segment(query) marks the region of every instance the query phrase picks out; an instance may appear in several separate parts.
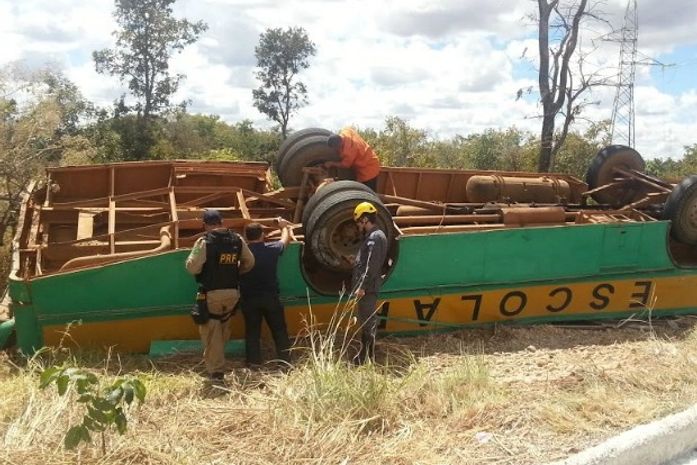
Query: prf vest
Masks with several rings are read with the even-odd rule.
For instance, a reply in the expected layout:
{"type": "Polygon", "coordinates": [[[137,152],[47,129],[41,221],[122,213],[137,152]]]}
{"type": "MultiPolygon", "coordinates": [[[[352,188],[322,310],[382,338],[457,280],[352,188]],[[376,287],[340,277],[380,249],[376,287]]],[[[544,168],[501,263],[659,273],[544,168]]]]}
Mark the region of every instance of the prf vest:
{"type": "Polygon", "coordinates": [[[200,273],[196,276],[196,280],[202,288],[204,292],[220,289],[237,289],[239,286],[239,264],[242,247],[242,240],[237,234],[229,230],[217,230],[207,233],[205,237],[206,247],[206,260],[200,273]]]}

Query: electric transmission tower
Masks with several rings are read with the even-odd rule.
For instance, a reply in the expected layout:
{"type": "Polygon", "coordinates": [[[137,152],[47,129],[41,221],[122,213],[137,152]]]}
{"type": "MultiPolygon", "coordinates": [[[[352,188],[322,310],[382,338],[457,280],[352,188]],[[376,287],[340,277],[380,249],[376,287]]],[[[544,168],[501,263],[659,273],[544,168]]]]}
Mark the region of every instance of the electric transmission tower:
{"type": "Polygon", "coordinates": [[[613,143],[624,144],[634,148],[635,142],[635,120],[634,89],[638,36],[638,13],[636,0],[629,0],[624,18],[624,24],[615,41],[620,42],[620,56],[618,76],[611,120],[611,138],[613,143]]]}

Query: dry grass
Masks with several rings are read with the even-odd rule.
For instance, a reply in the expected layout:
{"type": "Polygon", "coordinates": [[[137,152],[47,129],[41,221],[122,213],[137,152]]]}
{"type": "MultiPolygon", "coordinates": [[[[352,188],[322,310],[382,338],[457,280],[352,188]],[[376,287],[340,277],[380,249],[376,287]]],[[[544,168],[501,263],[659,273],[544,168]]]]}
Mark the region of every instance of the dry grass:
{"type": "MultiPolygon", "coordinates": [[[[151,362],[138,356],[122,357],[84,354],[77,356],[47,355],[19,368],[8,355],[0,361],[0,463],[21,464],[316,464],[380,463],[397,464],[532,464],[560,458],[632,426],[684,408],[697,401],[697,331],[692,318],[655,325],[656,333],[641,327],[582,330],[547,326],[470,331],[405,339],[385,339],[378,342],[380,364],[355,368],[327,353],[318,358],[317,345],[327,341],[310,336],[303,341],[316,351],[306,351],[304,361],[292,372],[249,373],[232,361],[225,391],[206,386],[199,374],[198,357],[178,357],[151,362]],[[60,444],[68,423],[80,415],[77,408],[51,391],[38,391],[38,373],[43,365],[55,363],[54,357],[101,372],[107,379],[120,373],[138,374],[149,389],[145,405],[131,410],[128,434],[109,437],[107,455],[103,457],[98,443],[69,453],[60,444]]],[[[345,347],[338,343],[333,354],[345,347]]]]}

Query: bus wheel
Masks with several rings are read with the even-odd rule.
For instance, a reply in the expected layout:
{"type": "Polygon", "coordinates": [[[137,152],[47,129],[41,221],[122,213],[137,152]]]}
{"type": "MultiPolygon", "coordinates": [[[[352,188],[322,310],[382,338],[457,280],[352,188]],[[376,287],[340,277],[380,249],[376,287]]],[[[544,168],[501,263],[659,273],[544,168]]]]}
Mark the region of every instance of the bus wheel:
{"type": "MultiPolygon", "coordinates": [[[[635,150],[627,146],[621,145],[611,145],[600,150],[593,160],[586,174],[586,182],[591,190],[612,183],[616,176],[615,168],[621,168],[627,170],[631,169],[642,172],[645,170],[645,162],[639,153],[635,150]]],[[[627,190],[618,188],[599,192],[592,194],[593,199],[602,204],[618,204],[627,203],[638,198],[642,194],[641,189],[633,189],[627,190]]]]}
{"type": "Polygon", "coordinates": [[[288,136],[281,144],[274,162],[274,167],[276,172],[279,172],[281,162],[289,150],[300,141],[313,136],[323,136],[327,137],[332,134],[329,130],[318,128],[307,128],[295,132],[288,136]]]}
{"type": "Polygon", "coordinates": [[[674,187],[664,206],[663,218],[671,221],[671,236],[678,241],[690,245],[697,245],[697,175],[693,175],[684,179],[674,187]]]}
{"type": "Polygon", "coordinates": [[[345,190],[336,192],[321,199],[314,208],[305,227],[305,247],[309,247],[310,251],[321,265],[329,269],[339,271],[348,271],[352,270],[352,264],[345,257],[357,255],[363,239],[353,219],[353,211],[358,203],[366,201],[373,203],[378,211],[377,216],[378,227],[385,233],[389,244],[394,243],[395,231],[391,215],[383,205],[375,194],[361,190],[345,190]]]}

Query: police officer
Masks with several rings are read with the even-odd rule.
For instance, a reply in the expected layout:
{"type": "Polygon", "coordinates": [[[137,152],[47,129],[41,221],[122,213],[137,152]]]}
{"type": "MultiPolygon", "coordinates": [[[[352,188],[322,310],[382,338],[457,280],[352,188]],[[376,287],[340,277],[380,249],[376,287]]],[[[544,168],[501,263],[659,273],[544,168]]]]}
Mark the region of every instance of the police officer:
{"type": "Polygon", "coordinates": [[[254,265],[254,257],[246,244],[239,235],[223,226],[221,213],[213,209],[204,211],[203,222],[206,234],[197,240],[186,261],[186,270],[195,277],[199,287],[198,299],[204,298],[207,305],[207,322],[205,317],[197,322],[204,350],[204,358],[209,378],[216,383],[224,379],[224,346],[230,335],[229,320],[239,299],[239,274],[248,272],[254,265]]]}
{"type": "Polygon", "coordinates": [[[352,280],[353,291],[358,301],[357,305],[358,319],[362,329],[361,340],[361,350],[355,362],[364,363],[369,359],[374,361],[374,351],[378,322],[377,309],[376,307],[380,288],[382,284],[382,269],[386,258],[388,247],[386,235],[377,225],[377,208],[369,202],[362,202],[354,208],[353,217],[364,240],[354,261],[352,280]]]}

